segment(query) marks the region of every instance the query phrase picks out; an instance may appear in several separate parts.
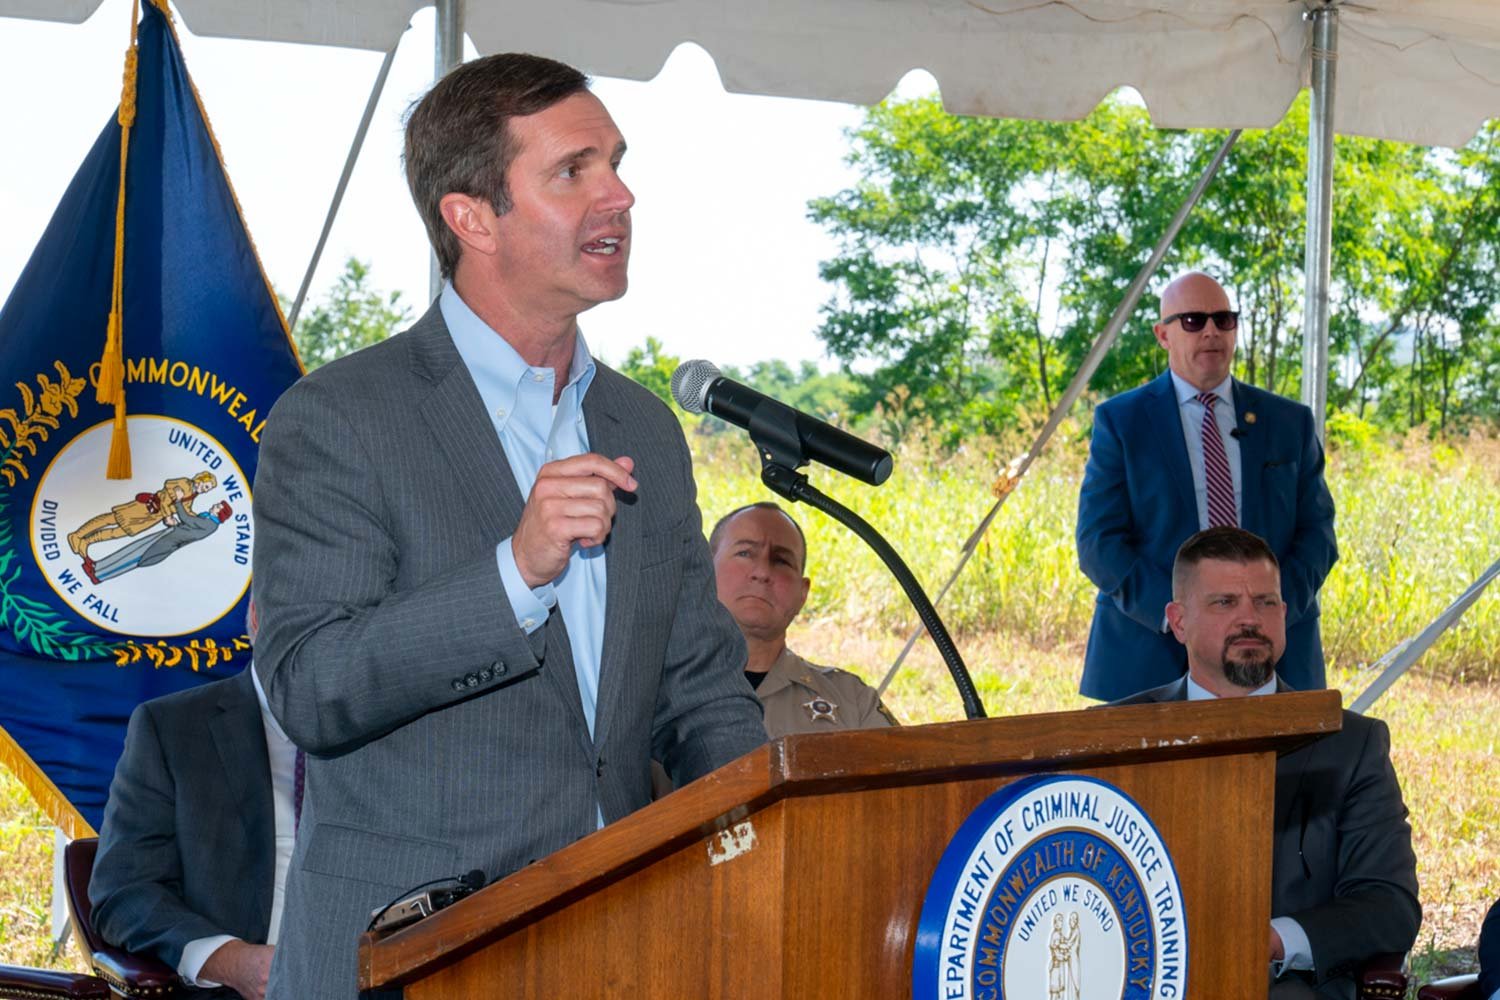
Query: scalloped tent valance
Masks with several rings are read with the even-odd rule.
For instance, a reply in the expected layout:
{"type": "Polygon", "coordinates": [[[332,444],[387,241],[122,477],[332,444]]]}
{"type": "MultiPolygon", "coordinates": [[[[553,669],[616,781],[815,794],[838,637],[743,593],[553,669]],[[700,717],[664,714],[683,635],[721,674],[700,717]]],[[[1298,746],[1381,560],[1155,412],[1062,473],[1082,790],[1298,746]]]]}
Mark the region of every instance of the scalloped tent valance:
{"type": "MultiPolygon", "coordinates": [[[[1113,89],[1126,84],[1141,92],[1154,121],[1161,127],[1267,127],[1278,121],[1307,78],[1310,35],[1300,0],[681,0],[466,0],[465,29],[480,51],[529,50],[564,59],[599,75],[649,80],[681,41],[695,41],[713,54],[726,88],[734,91],[869,104],[881,100],[907,71],[922,68],[936,76],[949,110],[965,114],[1062,120],[1081,118],[1113,89]]],[[[1486,119],[1500,114],[1500,4],[1484,0],[1361,0],[1341,4],[1336,108],[1337,131],[1424,144],[1462,146],[1486,119]]],[[[174,6],[194,34],[384,50],[397,38],[422,0],[180,0],[174,6]]],[[[0,15],[78,22],[88,18],[101,0],[0,0],[0,15]]]]}

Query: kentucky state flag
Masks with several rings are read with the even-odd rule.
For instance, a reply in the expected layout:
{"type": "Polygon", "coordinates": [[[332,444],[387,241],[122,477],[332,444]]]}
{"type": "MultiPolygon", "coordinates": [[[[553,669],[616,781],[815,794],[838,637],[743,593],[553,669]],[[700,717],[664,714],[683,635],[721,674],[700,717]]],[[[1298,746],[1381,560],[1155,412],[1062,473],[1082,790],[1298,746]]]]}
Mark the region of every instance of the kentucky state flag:
{"type": "Polygon", "coordinates": [[[301,373],[283,318],[254,250],[184,63],[163,0],[146,0],[139,24],[133,123],[128,83],[120,114],[109,121],[72,182],[0,315],[0,760],[24,781],[51,817],[72,837],[97,830],[129,715],[139,701],[238,672],[251,660],[244,628],[254,537],[251,503],[259,436],[270,406],[301,373]],[[117,211],[123,198],[120,292],[123,373],[131,472],[126,480],[105,477],[117,410],[94,399],[116,283],[117,211]],[[122,137],[127,141],[121,188],[122,137]]]}

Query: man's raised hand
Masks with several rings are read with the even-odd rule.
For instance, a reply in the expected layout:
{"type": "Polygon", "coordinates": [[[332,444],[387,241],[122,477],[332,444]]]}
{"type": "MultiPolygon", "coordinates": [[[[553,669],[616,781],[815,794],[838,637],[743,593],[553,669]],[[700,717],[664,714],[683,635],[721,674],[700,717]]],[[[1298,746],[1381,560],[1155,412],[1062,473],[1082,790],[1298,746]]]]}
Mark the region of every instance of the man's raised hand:
{"type": "Polygon", "coordinates": [[[616,507],[614,490],[632,492],[637,488],[632,457],[624,456],[611,460],[594,453],[588,453],[542,465],[511,541],[516,567],[527,586],[535,588],[555,580],[565,569],[575,543],[584,548],[602,544],[609,535],[616,507]]]}

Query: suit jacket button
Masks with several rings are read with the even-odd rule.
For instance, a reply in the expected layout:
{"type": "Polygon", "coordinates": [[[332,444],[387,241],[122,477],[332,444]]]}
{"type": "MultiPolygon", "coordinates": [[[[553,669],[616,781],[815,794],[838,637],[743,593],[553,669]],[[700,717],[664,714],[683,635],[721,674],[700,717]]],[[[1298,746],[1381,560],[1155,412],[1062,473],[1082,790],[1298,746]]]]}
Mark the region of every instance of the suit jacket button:
{"type": "Polygon", "coordinates": [[[481,682],[489,682],[493,675],[491,669],[487,667],[479,671],[479,678],[481,682]]]}
{"type": "Polygon", "coordinates": [[[596,777],[602,778],[604,770],[604,762],[602,758],[600,758],[597,763],[596,768],[596,777]]]}
{"type": "Polygon", "coordinates": [[[451,684],[452,688],[456,691],[464,691],[466,688],[465,682],[461,679],[454,679],[451,684]]]}
{"type": "Polygon", "coordinates": [[[490,664],[496,678],[500,677],[504,675],[506,671],[506,668],[502,661],[497,660],[490,664]]]}
{"type": "Polygon", "coordinates": [[[478,675],[474,673],[471,673],[465,676],[465,682],[470,689],[478,686],[480,682],[478,675]]]}

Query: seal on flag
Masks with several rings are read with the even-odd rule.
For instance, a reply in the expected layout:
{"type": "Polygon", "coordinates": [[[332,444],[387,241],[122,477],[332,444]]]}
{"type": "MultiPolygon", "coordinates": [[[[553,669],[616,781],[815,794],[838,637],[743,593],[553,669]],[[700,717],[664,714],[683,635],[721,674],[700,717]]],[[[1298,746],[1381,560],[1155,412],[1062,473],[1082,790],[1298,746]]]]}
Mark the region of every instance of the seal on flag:
{"type": "Polygon", "coordinates": [[[253,526],[248,483],[232,453],[204,430],[177,418],[133,413],[129,418],[134,451],[131,480],[107,480],[102,473],[110,444],[111,424],[107,420],[83,431],[60,448],[38,481],[29,518],[32,557],[54,594],[74,612],[102,630],[130,636],[169,637],[199,632],[225,616],[241,599],[249,584],[253,526]],[[114,582],[132,573],[129,586],[114,582]]]}

